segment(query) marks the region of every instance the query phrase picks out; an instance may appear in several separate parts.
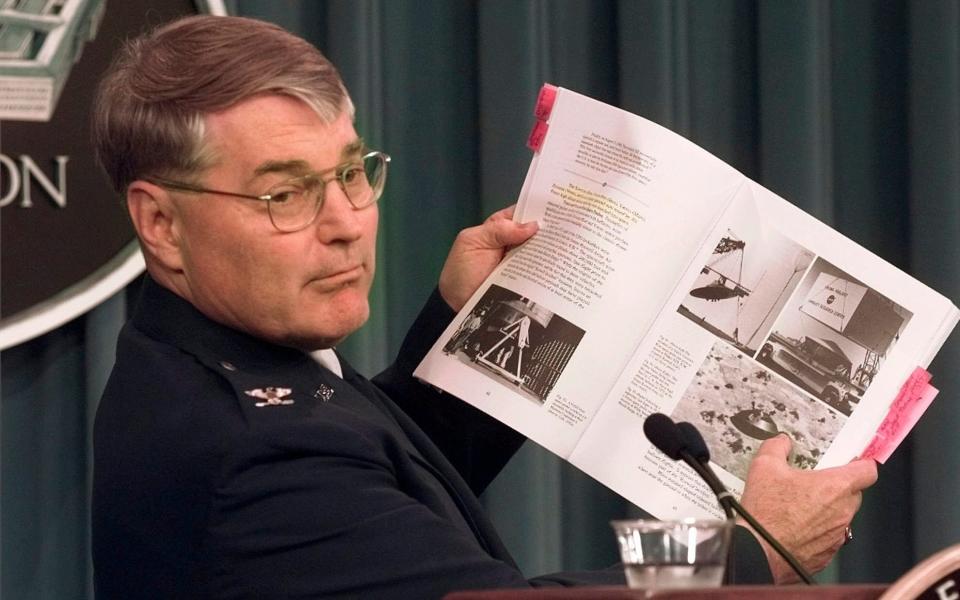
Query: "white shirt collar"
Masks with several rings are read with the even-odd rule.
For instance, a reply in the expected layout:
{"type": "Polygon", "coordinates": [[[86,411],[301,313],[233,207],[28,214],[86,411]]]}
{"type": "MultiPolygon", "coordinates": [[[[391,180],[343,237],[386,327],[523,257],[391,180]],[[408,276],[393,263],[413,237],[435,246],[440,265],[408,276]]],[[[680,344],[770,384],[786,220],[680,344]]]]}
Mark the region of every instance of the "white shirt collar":
{"type": "Polygon", "coordinates": [[[328,348],[314,351],[309,354],[321,365],[325,367],[336,375],[342,379],[343,375],[341,365],[333,349],[328,348]]]}

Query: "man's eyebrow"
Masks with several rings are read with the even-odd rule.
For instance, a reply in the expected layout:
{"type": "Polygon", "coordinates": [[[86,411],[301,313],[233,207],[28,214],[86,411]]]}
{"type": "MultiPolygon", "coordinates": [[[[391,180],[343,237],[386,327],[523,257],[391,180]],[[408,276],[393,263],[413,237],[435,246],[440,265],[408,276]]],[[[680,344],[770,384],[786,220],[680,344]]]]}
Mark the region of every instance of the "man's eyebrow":
{"type": "Polygon", "coordinates": [[[262,163],[254,170],[254,179],[260,176],[271,173],[284,172],[294,174],[309,174],[312,170],[308,162],[301,159],[295,159],[293,160],[285,160],[281,161],[269,160],[262,163]]]}
{"type": "Polygon", "coordinates": [[[359,137],[344,147],[341,152],[341,158],[345,160],[352,158],[362,153],[365,149],[366,145],[363,139],[359,137]]]}
{"type": "MultiPolygon", "coordinates": [[[[266,174],[279,172],[299,175],[314,172],[311,166],[307,161],[300,159],[293,159],[289,160],[269,160],[262,163],[254,170],[254,179],[266,174]]],[[[343,147],[341,151],[341,157],[344,162],[362,153],[366,146],[362,138],[358,138],[343,147]]]]}

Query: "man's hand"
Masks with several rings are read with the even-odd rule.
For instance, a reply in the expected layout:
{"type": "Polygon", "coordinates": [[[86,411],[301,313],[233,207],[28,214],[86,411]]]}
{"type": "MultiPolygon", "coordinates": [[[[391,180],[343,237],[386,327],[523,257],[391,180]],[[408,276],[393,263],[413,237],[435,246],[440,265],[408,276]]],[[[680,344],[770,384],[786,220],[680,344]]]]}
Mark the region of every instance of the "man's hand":
{"type": "Polygon", "coordinates": [[[450,307],[457,311],[461,309],[470,297],[499,263],[509,248],[522,243],[531,237],[538,229],[536,222],[517,224],[512,221],[514,206],[510,206],[491,215],[483,224],[462,230],[454,242],[440,275],[439,282],[439,292],[450,307]]]}
{"type": "MultiPolygon", "coordinates": [[[[861,503],[862,491],[877,480],[877,467],[873,460],[856,460],[844,466],[812,471],[793,468],[787,462],[792,443],[789,437],[781,434],[764,442],[751,463],[741,501],[744,507],[812,573],[823,570],[845,541],[845,528],[850,524],[861,503]]],[[[789,566],[774,550],[761,540],[776,583],[795,582],[799,579],[789,566]]]]}

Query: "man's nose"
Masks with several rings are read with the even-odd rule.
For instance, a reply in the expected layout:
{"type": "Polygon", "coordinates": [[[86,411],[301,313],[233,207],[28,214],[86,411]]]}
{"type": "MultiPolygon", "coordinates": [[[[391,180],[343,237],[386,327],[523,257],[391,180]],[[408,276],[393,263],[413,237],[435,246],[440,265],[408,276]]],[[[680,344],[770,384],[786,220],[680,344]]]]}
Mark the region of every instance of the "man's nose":
{"type": "Polygon", "coordinates": [[[331,243],[337,241],[354,241],[362,236],[363,231],[360,212],[354,208],[348,196],[335,177],[324,182],[324,197],[316,225],[317,235],[323,243],[331,243]]]}

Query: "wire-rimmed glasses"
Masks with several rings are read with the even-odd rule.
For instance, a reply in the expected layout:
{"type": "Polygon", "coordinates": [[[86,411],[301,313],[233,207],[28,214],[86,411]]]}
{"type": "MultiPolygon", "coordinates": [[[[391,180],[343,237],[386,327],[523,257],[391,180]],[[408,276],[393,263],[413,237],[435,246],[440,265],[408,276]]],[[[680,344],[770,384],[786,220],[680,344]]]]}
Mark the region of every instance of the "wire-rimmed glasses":
{"type": "Polygon", "coordinates": [[[352,161],[322,172],[303,175],[279,183],[269,188],[264,195],[254,195],[210,189],[195,185],[159,177],[150,177],[145,180],[162,187],[178,191],[217,194],[262,201],[266,201],[269,217],[274,227],[281,232],[290,233],[302,230],[312,224],[323,206],[326,185],[331,181],[336,181],[355,210],[363,209],[375,203],[383,193],[390,156],[383,152],[370,151],[358,161],[352,161]]]}

